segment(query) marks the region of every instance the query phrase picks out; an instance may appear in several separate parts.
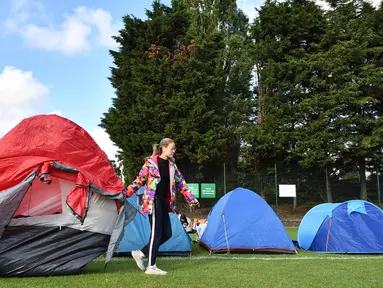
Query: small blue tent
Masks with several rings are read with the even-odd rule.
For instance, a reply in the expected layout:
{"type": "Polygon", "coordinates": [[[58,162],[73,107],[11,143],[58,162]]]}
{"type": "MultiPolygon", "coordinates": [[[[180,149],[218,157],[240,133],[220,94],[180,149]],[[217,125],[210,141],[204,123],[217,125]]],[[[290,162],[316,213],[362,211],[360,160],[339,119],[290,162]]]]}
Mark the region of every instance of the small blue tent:
{"type": "Polygon", "coordinates": [[[383,210],[371,203],[360,200],[353,200],[340,203],[328,203],[317,205],[307,212],[300,224],[298,231],[298,243],[302,249],[320,252],[343,253],[383,253],[383,210]]]}
{"type": "Polygon", "coordinates": [[[295,247],[283,225],[280,220],[269,205],[256,193],[250,190],[242,188],[238,188],[224,195],[213,207],[207,219],[207,226],[198,242],[212,252],[224,252],[228,251],[245,252],[267,252],[290,253],[296,253],[295,247]]]}
{"type": "MultiPolygon", "coordinates": [[[[138,250],[144,247],[148,243],[151,233],[149,220],[147,215],[144,215],[138,212],[135,217],[125,228],[123,237],[118,247],[116,255],[121,255],[130,254],[131,251],[138,250]]],[[[159,254],[164,255],[168,255],[187,256],[191,254],[192,246],[192,241],[189,235],[185,230],[176,214],[172,213],[169,213],[172,229],[172,237],[166,242],[159,247],[159,254]]],[[[127,199],[127,200],[139,210],[140,196],[133,195],[133,196],[127,199]]],[[[142,190],[140,190],[138,194],[139,195],[142,190]]]]}

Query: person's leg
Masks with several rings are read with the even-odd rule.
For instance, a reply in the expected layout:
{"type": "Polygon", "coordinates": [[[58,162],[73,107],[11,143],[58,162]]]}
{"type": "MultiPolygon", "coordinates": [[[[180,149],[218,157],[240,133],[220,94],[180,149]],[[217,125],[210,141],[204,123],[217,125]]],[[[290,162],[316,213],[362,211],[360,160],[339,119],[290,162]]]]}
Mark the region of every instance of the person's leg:
{"type": "Polygon", "coordinates": [[[148,245],[148,266],[154,266],[156,262],[156,254],[157,254],[162,236],[163,213],[162,204],[158,199],[155,199],[153,207],[154,209],[152,214],[151,233],[151,234],[148,245]]]}
{"type": "MultiPolygon", "coordinates": [[[[152,235],[150,234],[149,240],[145,246],[140,250],[145,256],[146,257],[148,257],[149,252],[150,242],[152,235]]],[[[148,215],[150,226],[150,231],[152,231],[152,227],[153,223],[152,218],[153,218],[152,215],[148,215]]]]}
{"type": "Polygon", "coordinates": [[[156,256],[162,241],[163,237],[163,229],[164,217],[166,217],[164,210],[164,202],[159,200],[154,202],[156,202],[155,209],[153,213],[151,229],[151,235],[148,247],[148,266],[145,273],[148,274],[164,275],[168,273],[160,269],[156,265],[156,256]]]}
{"type": "Polygon", "coordinates": [[[135,259],[138,266],[143,271],[145,268],[143,261],[144,256],[148,256],[148,266],[145,273],[150,274],[164,275],[168,273],[156,267],[156,255],[161,244],[163,227],[163,215],[164,217],[163,209],[163,205],[162,201],[155,199],[153,207],[153,211],[152,215],[149,215],[149,220],[151,229],[151,233],[148,244],[140,250],[134,251],[132,253],[133,258],[135,259]]]}
{"type": "Polygon", "coordinates": [[[167,241],[172,237],[172,231],[170,217],[166,207],[164,207],[163,217],[162,230],[162,237],[160,243],[160,245],[164,244],[167,241]]]}
{"type": "Polygon", "coordinates": [[[148,266],[154,266],[156,259],[156,255],[159,248],[162,235],[162,207],[161,202],[155,198],[153,205],[153,213],[148,217],[150,225],[151,232],[149,240],[147,244],[140,250],[132,251],[132,255],[135,260],[137,265],[141,270],[145,270],[145,266],[143,260],[145,256],[148,257],[148,266]]]}
{"type": "MultiPolygon", "coordinates": [[[[150,240],[152,236],[150,234],[150,237],[148,243],[140,250],[136,250],[131,252],[132,256],[136,262],[136,263],[140,270],[145,270],[144,259],[146,257],[148,257],[149,252],[150,240]]],[[[151,232],[152,230],[152,215],[148,215],[150,226],[151,232]]]]}

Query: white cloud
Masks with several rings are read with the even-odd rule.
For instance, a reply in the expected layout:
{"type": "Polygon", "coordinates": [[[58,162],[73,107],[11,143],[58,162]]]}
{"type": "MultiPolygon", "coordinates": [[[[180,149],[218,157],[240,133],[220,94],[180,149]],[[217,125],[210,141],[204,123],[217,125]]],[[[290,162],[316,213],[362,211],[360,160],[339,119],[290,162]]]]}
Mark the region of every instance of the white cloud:
{"type": "Polygon", "coordinates": [[[63,115],[62,111],[58,110],[54,110],[56,111],[53,111],[49,113],[46,114],[54,114],[59,116],[63,116],[63,115]]]}
{"type": "Polygon", "coordinates": [[[50,51],[58,51],[68,56],[88,51],[93,44],[97,44],[111,48],[116,47],[117,43],[110,37],[118,34],[118,30],[123,26],[121,22],[116,23],[109,12],[101,9],[95,9],[84,7],[77,7],[72,13],[64,15],[63,21],[58,25],[53,23],[52,18],[47,11],[46,7],[41,4],[38,0],[12,0],[12,8],[10,14],[5,23],[5,28],[8,33],[16,33],[21,36],[29,47],[42,49],[50,51]]]}
{"type": "Polygon", "coordinates": [[[374,7],[378,8],[380,6],[381,2],[381,0],[372,0],[371,2],[374,7]]]}
{"type": "Polygon", "coordinates": [[[90,134],[95,141],[99,146],[107,155],[109,159],[115,159],[115,155],[117,154],[118,147],[110,140],[109,136],[105,131],[105,130],[100,127],[98,127],[91,131],[90,134]]]}
{"type": "Polygon", "coordinates": [[[240,9],[248,16],[250,24],[251,23],[253,23],[257,13],[255,8],[260,8],[260,6],[264,4],[264,1],[260,1],[242,0],[237,0],[237,4],[240,9]]]}
{"type": "Polygon", "coordinates": [[[98,40],[101,45],[108,47],[115,47],[118,45],[111,36],[118,34],[118,30],[122,28],[122,23],[113,23],[112,17],[110,13],[101,9],[96,10],[85,7],[80,7],[75,10],[75,15],[85,23],[88,25],[93,25],[97,27],[98,33],[98,40]]]}
{"type": "Polygon", "coordinates": [[[46,22],[50,19],[47,19],[48,14],[45,7],[39,2],[34,0],[11,0],[11,9],[9,17],[5,21],[5,27],[7,31],[17,31],[20,24],[24,24],[30,21],[35,21],[40,19],[41,21],[46,22]]]}
{"type": "Polygon", "coordinates": [[[329,4],[324,0],[316,0],[316,4],[320,6],[325,10],[329,10],[330,8],[329,4]]]}
{"type": "Polygon", "coordinates": [[[43,102],[45,96],[48,95],[49,91],[48,87],[36,80],[31,71],[24,71],[10,66],[6,66],[0,74],[0,137],[1,137],[20,122],[21,120],[34,114],[37,107],[41,106],[40,103],[43,102]]]}
{"type": "MultiPolygon", "coordinates": [[[[9,66],[5,66],[2,72],[0,72],[0,138],[10,131],[13,128],[23,119],[40,113],[41,103],[44,103],[49,93],[49,88],[36,79],[31,71],[25,71],[9,66]]],[[[104,152],[105,152],[110,159],[114,159],[118,149],[110,139],[108,135],[102,128],[98,127],[89,133],[104,152]]],[[[63,117],[63,112],[59,110],[55,110],[47,114],[55,114],[63,117]]]]}
{"type": "Polygon", "coordinates": [[[21,33],[28,46],[32,48],[39,48],[51,51],[60,51],[65,55],[70,56],[80,52],[87,51],[89,50],[88,37],[91,33],[91,29],[76,19],[67,19],[58,30],[44,27],[39,27],[33,24],[27,24],[23,29],[21,33]]]}

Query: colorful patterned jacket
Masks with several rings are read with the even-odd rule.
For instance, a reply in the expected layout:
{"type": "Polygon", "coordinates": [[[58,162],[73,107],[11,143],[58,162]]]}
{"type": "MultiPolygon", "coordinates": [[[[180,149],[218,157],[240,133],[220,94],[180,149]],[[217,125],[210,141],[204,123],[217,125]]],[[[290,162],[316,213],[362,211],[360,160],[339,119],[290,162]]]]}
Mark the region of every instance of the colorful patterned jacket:
{"type": "MultiPolygon", "coordinates": [[[[130,197],[139,190],[142,186],[146,185],[143,197],[142,198],[142,204],[140,210],[141,214],[152,214],[152,208],[157,186],[161,179],[158,164],[158,155],[151,158],[146,158],[144,164],[135,180],[125,189],[126,197],[130,197]]],[[[176,201],[176,193],[177,189],[184,197],[189,204],[190,202],[197,201],[194,196],[189,190],[187,185],[182,175],[178,169],[174,161],[169,159],[169,166],[170,186],[169,193],[166,198],[166,199],[169,204],[168,208],[169,212],[174,212],[176,201]]]]}

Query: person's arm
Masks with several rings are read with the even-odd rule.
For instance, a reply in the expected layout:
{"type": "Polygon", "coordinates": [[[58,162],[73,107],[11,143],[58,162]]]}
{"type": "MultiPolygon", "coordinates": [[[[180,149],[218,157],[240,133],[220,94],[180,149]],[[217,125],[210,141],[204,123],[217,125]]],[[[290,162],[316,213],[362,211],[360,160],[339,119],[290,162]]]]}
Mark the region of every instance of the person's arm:
{"type": "Polygon", "coordinates": [[[145,163],[141,169],[138,176],[136,178],[124,191],[124,196],[127,198],[131,197],[134,194],[143,186],[145,185],[148,177],[148,171],[149,173],[148,165],[145,163]]]}
{"type": "Polygon", "coordinates": [[[198,201],[190,191],[185,181],[183,176],[175,164],[175,177],[176,187],[178,191],[182,194],[186,201],[187,202],[190,204],[196,205],[200,205],[198,201]]]}

